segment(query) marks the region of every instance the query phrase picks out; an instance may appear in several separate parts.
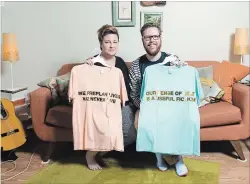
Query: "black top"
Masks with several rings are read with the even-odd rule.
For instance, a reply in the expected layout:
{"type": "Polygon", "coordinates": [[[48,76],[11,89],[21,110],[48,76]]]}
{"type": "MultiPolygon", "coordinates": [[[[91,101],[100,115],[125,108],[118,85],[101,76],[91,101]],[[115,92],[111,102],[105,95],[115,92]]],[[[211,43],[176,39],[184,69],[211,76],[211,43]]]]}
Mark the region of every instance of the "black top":
{"type": "MultiPolygon", "coordinates": [[[[120,57],[116,56],[115,55],[116,59],[115,67],[120,69],[123,74],[125,84],[129,101],[131,101],[130,97],[130,93],[129,78],[129,72],[124,60],[120,57]]],[[[98,55],[93,56],[95,57],[98,55]]]]}
{"type": "Polygon", "coordinates": [[[126,63],[125,65],[125,61],[120,57],[116,56],[116,62],[115,67],[120,69],[121,70],[123,74],[124,80],[126,86],[127,94],[129,98],[129,102],[130,100],[130,92],[129,77],[129,73],[126,63]]]}
{"type": "MultiPolygon", "coordinates": [[[[164,52],[161,52],[161,56],[158,60],[153,62],[147,59],[146,54],[140,57],[139,64],[141,76],[141,80],[143,77],[143,75],[146,68],[148,66],[160,63],[162,63],[166,57],[170,56],[171,55],[164,52]]],[[[168,66],[171,64],[169,62],[165,64],[168,66]]]]}

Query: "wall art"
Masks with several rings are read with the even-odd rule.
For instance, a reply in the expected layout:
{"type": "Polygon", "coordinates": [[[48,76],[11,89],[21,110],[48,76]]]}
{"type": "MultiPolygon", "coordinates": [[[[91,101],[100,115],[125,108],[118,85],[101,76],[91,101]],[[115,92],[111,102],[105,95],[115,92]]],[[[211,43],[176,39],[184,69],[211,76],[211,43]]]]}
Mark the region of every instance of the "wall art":
{"type": "Polygon", "coordinates": [[[135,1],[113,1],[112,4],[112,10],[113,22],[113,26],[120,27],[134,27],[136,23],[136,19],[135,21],[136,16],[136,12],[135,5],[136,7],[135,1]]]}

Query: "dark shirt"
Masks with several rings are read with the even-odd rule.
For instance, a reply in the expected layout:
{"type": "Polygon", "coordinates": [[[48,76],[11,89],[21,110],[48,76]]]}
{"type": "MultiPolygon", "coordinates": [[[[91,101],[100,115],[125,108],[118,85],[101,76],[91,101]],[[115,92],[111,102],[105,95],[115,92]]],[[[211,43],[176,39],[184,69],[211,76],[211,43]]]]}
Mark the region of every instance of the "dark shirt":
{"type": "Polygon", "coordinates": [[[126,87],[127,93],[129,100],[130,101],[131,101],[130,98],[130,89],[129,82],[130,84],[129,79],[129,73],[126,63],[125,65],[125,61],[120,57],[116,56],[116,62],[115,67],[119,68],[122,72],[123,74],[124,80],[126,87]]]}
{"type": "MultiPolygon", "coordinates": [[[[143,75],[146,68],[147,67],[151,65],[157,64],[163,62],[166,57],[170,56],[170,54],[163,52],[161,52],[161,56],[158,60],[153,62],[148,60],[145,54],[141,56],[134,61],[132,63],[131,67],[129,71],[130,90],[130,98],[135,106],[138,108],[139,108],[140,104],[140,97],[141,87],[143,79],[143,75]]],[[[165,64],[167,65],[171,64],[169,63],[165,64]]]]}
{"type": "MultiPolygon", "coordinates": [[[[153,62],[147,59],[146,54],[140,57],[139,62],[140,71],[141,75],[141,83],[142,81],[144,72],[146,68],[146,67],[156,64],[162,63],[166,57],[170,56],[171,55],[164,52],[161,52],[161,56],[157,61],[153,61],[153,62]]],[[[169,65],[169,63],[165,64],[168,65],[169,65]]]]}

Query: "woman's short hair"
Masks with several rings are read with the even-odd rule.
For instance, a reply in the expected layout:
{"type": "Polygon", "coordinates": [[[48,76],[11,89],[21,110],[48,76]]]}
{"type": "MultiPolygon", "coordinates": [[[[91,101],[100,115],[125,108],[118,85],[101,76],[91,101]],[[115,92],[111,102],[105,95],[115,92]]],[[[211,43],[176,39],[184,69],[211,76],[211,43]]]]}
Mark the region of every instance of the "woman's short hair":
{"type": "Polygon", "coordinates": [[[98,39],[100,44],[102,43],[104,36],[108,35],[109,34],[116,34],[118,38],[118,42],[119,40],[119,35],[118,31],[114,26],[106,24],[107,25],[104,25],[97,31],[98,35],[98,39]]]}

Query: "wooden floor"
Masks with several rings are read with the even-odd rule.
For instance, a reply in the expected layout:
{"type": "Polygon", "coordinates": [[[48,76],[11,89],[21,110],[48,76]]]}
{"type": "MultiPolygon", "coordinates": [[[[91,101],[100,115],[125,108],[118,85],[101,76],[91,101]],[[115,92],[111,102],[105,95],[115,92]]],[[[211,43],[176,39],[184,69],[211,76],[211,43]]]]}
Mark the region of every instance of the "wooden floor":
{"type": "MultiPolygon", "coordinates": [[[[247,162],[242,162],[237,160],[237,156],[229,142],[202,142],[201,147],[202,152],[200,158],[201,160],[214,161],[221,165],[220,174],[220,184],[249,184],[250,179],[249,175],[250,171],[250,163],[249,165],[250,156],[249,152],[250,148],[250,139],[241,142],[243,149],[244,154],[247,159],[247,162]]],[[[28,136],[28,140],[25,145],[21,147],[16,150],[16,155],[19,157],[16,161],[16,169],[8,173],[1,177],[1,180],[12,176],[24,170],[27,166],[32,154],[39,144],[41,146],[41,141],[36,137],[32,130],[29,130],[28,136]]],[[[40,166],[41,161],[40,156],[40,149],[38,148],[32,159],[32,160],[28,169],[20,175],[10,180],[6,181],[1,181],[1,183],[6,184],[19,184],[23,183],[42,168],[38,166],[40,166]]],[[[70,144],[61,144],[59,148],[55,151],[54,158],[59,159],[68,154],[62,155],[61,149],[68,149],[70,144]],[[56,155],[60,152],[60,156],[56,155]]],[[[2,173],[11,169],[15,166],[11,163],[3,163],[1,166],[2,173]]],[[[62,152],[65,153],[65,151],[62,152]]]]}

